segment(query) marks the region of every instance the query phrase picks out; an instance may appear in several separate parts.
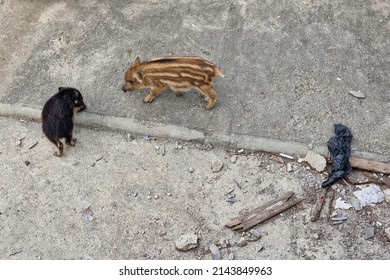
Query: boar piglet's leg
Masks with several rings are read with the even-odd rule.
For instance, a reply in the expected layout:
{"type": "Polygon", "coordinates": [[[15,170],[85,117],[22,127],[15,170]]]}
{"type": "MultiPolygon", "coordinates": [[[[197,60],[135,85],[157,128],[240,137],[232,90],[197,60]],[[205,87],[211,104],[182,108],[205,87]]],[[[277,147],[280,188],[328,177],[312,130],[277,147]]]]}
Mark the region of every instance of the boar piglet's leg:
{"type": "Polygon", "coordinates": [[[164,87],[155,87],[151,88],[150,93],[144,98],[144,102],[147,103],[149,103],[153,101],[157,95],[166,89],[166,86],[162,86],[164,87]]]}
{"type": "Polygon", "coordinates": [[[208,104],[206,108],[208,109],[208,110],[213,108],[216,102],[217,98],[217,94],[215,90],[213,89],[211,85],[203,85],[205,86],[200,86],[199,89],[200,92],[203,96],[208,97],[208,104]]]}

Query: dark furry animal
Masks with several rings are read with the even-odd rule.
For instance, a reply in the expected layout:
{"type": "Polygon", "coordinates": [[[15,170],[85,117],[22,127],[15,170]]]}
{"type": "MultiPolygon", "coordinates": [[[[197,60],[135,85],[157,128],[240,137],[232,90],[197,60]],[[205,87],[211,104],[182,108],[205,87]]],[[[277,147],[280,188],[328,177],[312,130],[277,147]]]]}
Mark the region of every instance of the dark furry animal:
{"type": "Polygon", "coordinates": [[[86,106],[83,101],[83,96],[76,88],[60,87],[59,92],[52,96],[45,104],[42,111],[42,128],[45,135],[57,148],[57,151],[53,154],[59,157],[63,155],[63,145],[60,139],[65,137],[65,143],[70,146],[75,146],[75,139],[73,138],[74,116],[74,112],[79,112],[85,110],[86,106]]]}

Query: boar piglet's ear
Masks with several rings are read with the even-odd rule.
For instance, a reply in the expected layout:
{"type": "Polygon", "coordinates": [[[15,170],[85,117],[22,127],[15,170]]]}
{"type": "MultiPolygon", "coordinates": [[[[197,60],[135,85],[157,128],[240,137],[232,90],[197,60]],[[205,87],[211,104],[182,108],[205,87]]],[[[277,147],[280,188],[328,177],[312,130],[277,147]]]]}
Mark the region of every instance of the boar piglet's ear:
{"type": "Polygon", "coordinates": [[[134,61],[133,66],[136,65],[137,65],[141,64],[141,60],[139,56],[138,55],[134,61]]]}
{"type": "Polygon", "coordinates": [[[58,90],[60,91],[64,89],[66,87],[59,87],[58,90]]]}
{"type": "Polygon", "coordinates": [[[143,76],[141,72],[137,71],[135,72],[135,76],[139,83],[140,81],[142,84],[143,80],[143,76]]]}

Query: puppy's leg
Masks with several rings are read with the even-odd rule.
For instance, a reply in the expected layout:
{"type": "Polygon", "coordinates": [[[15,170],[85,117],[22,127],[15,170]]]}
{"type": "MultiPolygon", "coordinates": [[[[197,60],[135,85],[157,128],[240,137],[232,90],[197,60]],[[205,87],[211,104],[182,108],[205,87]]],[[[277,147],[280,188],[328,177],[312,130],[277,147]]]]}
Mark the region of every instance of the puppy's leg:
{"type": "Polygon", "coordinates": [[[149,103],[153,101],[157,95],[166,89],[166,86],[162,87],[157,87],[151,88],[150,93],[144,98],[144,102],[147,103],[149,103]]]}
{"type": "Polygon", "coordinates": [[[213,108],[214,107],[217,100],[217,94],[216,92],[211,85],[205,85],[198,88],[201,94],[206,97],[208,98],[208,104],[206,108],[208,110],[213,108]]]}
{"type": "Polygon", "coordinates": [[[75,146],[76,142],[76,140],[77,139],[73,138],[73,130],[65,139],[65,143],[69,146],[75,146]]]}
{"type": "Polygon", "coordinates": [[[55,156],[60,157],[63,155],[63,146],[62,142],[56,139],[49,139],[56,147],[57,149],[55,153],[54,154],[55,156]]]}

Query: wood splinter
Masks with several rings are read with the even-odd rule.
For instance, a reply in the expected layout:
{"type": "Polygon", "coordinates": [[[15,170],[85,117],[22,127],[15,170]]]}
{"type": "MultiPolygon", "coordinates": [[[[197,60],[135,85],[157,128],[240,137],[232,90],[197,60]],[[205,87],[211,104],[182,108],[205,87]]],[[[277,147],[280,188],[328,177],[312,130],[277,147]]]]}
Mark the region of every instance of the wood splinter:
{"type": "Polygon", "coordinates": [[[225,225],[227,228],[231,228],[233,230],[245,231],[272,217],[293,206],[297,204],[303,200],[303,198],[299,199],[293,197],[294,193],[290,191],[279,197],[251,211],[232,220],[232,221],[225,225]]]}

